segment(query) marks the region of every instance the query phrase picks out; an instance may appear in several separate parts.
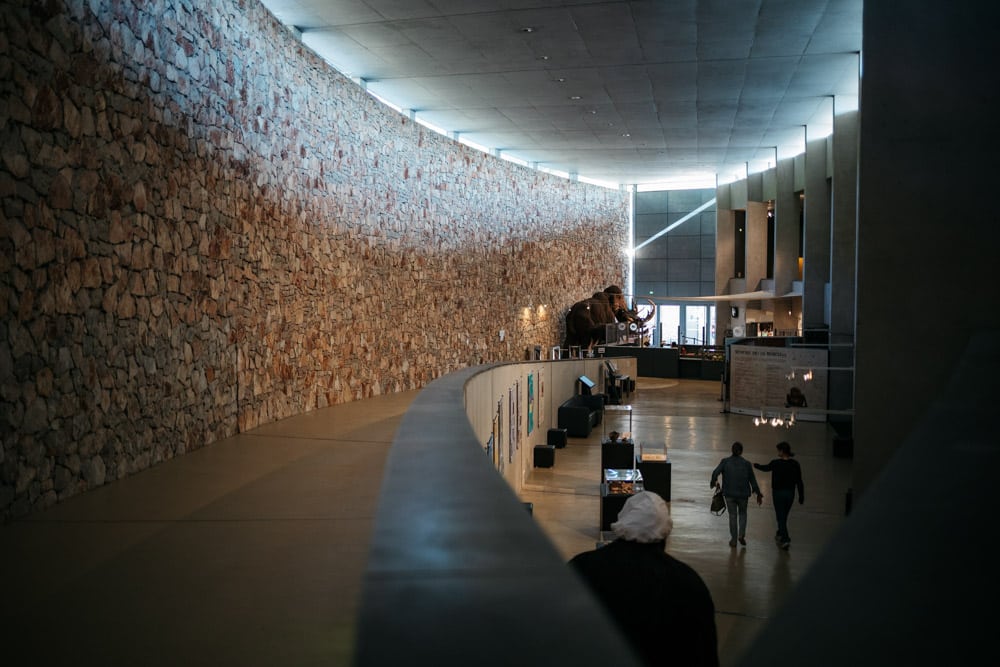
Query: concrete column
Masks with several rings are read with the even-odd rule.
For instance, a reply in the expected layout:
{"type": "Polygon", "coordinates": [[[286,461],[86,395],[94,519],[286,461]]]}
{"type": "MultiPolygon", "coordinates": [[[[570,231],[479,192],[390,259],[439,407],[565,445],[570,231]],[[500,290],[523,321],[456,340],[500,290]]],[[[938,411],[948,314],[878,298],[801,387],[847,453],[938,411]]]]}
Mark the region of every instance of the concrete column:
{"type": "Polygon", "coordinates": [[[804,205],[803,297],[801,301],[803,330],[825,329],[825,303],[826,285],[829,279],[830,271],[831,203],[831,184],[827,177],[827,141],[824,137],[807,141],[805,161],[805,179],[806,183],[804,205]]]}
{"type": "Polygon", "coordinates": [[[776,175],[777,168],[773,167],[762,173],[762,187],[763,193],[760,201],[773,201],[777,198],[776,175]]]}
{"type": "MultiPolygon", "coordinates": [[[[998,152],[996,116],[1000,95],[995,84],[998,43],[995,38],[996,6],[970,12],[964,5],[915,0],[910,3],[866,2],[864,8],[865,54],[861,89],[862,119],[859,132],[859,177],[854,490],[864,490],[939,397],[972,333],[1000,330],[1000,311],[990,293],[997,272],[996,159],[998,152]]],[[[997,367],[986,365],[971,392],[995,394],[997,367]]],[[[932,477],[928,494],[941,488],[932,477]]],[[[949,482],[958,476],[944,472],[949,482]]]]}
{"type": "Polygon", "coordinates": [[[768,200],[764,195],[764,172],[758,172],[747,176],[747,198],[749,201],[764,202],[768,200]]]}
{"type": "Polygon", "coordinates": [[[746,285],[748,292],[758,289],[759,282],[768,278],[767,271],[767,205],[759,202],[747,202],[746,217],[747,228],[746,232],[746,251],[747,255],[746,268],[746,285]]]}
{"type": "Polygon", "coordinates": [[[736,210],[741,210],[745,209],[747,200],[748,186],[746,179],[740,179],[729,184],[730,192],[730,204],[729,208],[736,210]]]}
{"type": "Polygon", "coordinates": [[[735,246],[736,242],[734,225],[735,217],[733,210],[719,208],[716,212],[717,225],[716,234],[715,283],[715,294],[721,294],[726,293],[730,278],[735,277],[735,246]]]}
{"type": "MultiPolygon", "coordinates": [[[[715,294],[727,294],[730,278],[734,277],[735,271],[735,230],[734,226],[735,218],[734,211],[730,209],[716,208],[716,247],[715,270],[715,294]]],[[[728,306],[724,307],[725,303],[720,303],[716,313],[716,338],[713,344],[719,345],[724,342],[725,331],[733,327],[728,306]]]]}
{"type": "MultiPolygon", "coordinates": [[[[799,218],[800,205],[799,196],[795,188],[795,166],[794,159],[779,160],[777,167],[777,195],[775,203],[774,274],[774,291],[776,295],[788,293],[792,288],[792,282],[798,278],[799,218]]],[[[779,330],[794,329],[797,325],[797,319],[794,315],[788,315],[787,305],[774,303],[774,327],[779,330]]]]}
{"type": "MultiPolygon", "coordinates": [[[[858,170],[858,123],[857,100],[837,98],[834,105],[833,164],[832,221],[830,247],[831,267],[829,277],[830,288],[829,309],[827,317],[830,333],[830,367],[845,368],[854,366],[854,338],[856,295],[857,212],[858,170]]],[[[846,371],[832,371],[829,376],[828,407],[833,410],[850,410],[854,408],[854,374],[846,371]]],[[[842,435],[850,435],[853,419],[849,416],[831,415],[829,421],[842,435]]]]}

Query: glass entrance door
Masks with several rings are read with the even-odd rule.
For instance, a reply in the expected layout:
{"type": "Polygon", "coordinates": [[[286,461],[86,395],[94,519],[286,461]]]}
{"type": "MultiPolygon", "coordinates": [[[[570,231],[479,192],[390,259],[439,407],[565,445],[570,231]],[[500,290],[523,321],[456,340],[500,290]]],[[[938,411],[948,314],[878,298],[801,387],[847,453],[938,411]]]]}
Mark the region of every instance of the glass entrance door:
{"type": "Polygon", "coordinates": [[[659,309],[658,317],[661,328],[661,346],[668,346],[674,343],[679,343],[678,339],[681,313],[681,307],[677,305],[661,305],[659,309]]]}
{"type": "Polygon", "coordinates": [[[707,310],[707,306],[696,306],[688,305],[686,308],[684,339],[683,343],[699,345],[704,344],[707,337],[707,332],[706,328],[708,325],[707,310]]]}

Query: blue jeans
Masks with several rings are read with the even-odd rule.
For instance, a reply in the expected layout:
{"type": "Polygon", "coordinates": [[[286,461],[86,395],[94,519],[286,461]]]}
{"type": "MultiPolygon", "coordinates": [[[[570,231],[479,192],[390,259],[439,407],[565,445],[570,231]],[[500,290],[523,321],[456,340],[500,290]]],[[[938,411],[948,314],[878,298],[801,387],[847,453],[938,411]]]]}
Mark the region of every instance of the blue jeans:
{"type": "Polygon", "coordinates": [[[729,519],[729,524],[731,539],[735,540],[739,537],[746,537],[747,517],[748,497],[741,498],[729,496],[725,496],[725,500],[729,519]]]}
{"type": "Polygon", "coordinates": [[[794,502],[795,492],[795,488],[791,489],[772,489],[772,498],[777,524],[777,536],[780,541],[785,542],[790,541],[787,525],[788,516],[794,502]]]}

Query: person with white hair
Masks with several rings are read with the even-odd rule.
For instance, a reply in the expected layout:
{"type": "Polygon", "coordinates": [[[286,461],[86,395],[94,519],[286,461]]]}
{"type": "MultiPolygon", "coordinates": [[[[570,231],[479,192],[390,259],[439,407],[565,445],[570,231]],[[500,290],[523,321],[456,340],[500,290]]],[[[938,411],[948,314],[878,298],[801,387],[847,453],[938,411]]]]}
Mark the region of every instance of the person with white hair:
{"type": "Polygon", "coordinates": [[[637,655],[648,665],[668,664],[689,667],[719,667],[714,605],[710,592],[702,579],[691,567],[665,552],[665,544],[673,526],[667,503],[656,492],[644,491],[630,497],[611,526],[616,539],[591,551],[579,553],[568,564],[578,573],[634,647],[637,655]]]}

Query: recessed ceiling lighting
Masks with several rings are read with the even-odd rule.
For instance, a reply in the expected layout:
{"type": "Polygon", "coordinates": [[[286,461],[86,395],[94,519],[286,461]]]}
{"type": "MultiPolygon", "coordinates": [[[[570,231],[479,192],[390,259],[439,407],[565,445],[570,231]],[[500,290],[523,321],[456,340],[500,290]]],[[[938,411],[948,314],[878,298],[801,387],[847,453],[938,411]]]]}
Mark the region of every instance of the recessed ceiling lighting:
{"type": "Polygon", "coordinates": [[[582,97],[578,95],[574,95],[569,97],[570,100],[581,100],[582,98],[582,97]]]}
{"type": "Polygon", "coordinates": [[[538,57],[539,60],[545,61],[549,60],[549,56],[545,55],[543,55],[538,57]]]}
{"type": "Polygon", "coordinates": [[[597,113],[597,111],[595,110],[591,110],[588,112],[592,115],[596,115],[597,113]]]}
{"type": "Polygon", "coordinates": [[[531,33],[535,32],[536,28],[530,26],[526,26],[521,28],[520,31],[524,33],[531,33]]]}
{"type": "Polygon", "coordinates": [[[557,78],[556,81],[561,83],[566,82],[566,78],[564,77],[559,77],[561,78],[557,78]]]}
{"type": "Polygon", "coordinates": [[[631,136],[630,133],[622,133],[621,136],[624,137],[629,137],[631,136]]]}

